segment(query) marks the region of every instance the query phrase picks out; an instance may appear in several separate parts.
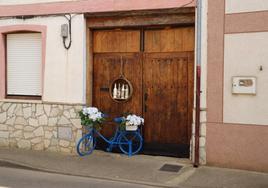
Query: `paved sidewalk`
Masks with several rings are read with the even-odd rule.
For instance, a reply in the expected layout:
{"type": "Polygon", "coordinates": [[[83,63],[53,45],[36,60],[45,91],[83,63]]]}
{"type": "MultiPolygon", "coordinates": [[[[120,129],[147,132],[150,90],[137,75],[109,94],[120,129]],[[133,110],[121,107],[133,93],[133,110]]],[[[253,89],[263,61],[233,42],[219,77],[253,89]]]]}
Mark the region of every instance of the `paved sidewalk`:
{"type": "Polygon", "coordinates": [[[79,157],[76,155],[66,155],[57,153],[53,153],[41,151],[34,151],[14,149],[0,149],[0,166],[8,166],[13,164],[15,167],[30,168],[45,171],[71,175],[97,178],[104,179],[148,185],[155,187],[169,187],[192,188],[268,188],[268,174],[246,171],[207,167],[193,168],[189,160],[185,159],[180,159],[168,157],[162,157],[141,155],[137,155],[130,158],[124,155],[107,153],[100,151],[95,151],[92,155],[84,157],[79,157]],[[168,172],[158,170],[165,164],[170,164],[184,166],[179,172],[168,172]]]}

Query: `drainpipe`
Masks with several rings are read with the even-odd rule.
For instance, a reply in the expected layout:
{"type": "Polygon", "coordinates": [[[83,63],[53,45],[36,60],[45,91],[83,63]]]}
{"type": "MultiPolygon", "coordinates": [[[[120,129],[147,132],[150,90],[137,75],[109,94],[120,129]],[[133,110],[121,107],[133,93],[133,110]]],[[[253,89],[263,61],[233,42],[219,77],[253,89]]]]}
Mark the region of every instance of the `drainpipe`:
{"type": "Polygon", "coordinates": [[[199,165],[199,147],[200,127],[200,95],[201,91],[200,89],[201,81],[200,83],[201,71],[201,39],[202,33],[201,28],[202,18],[201,20],[202,15],[202,11],[201,13],[202,7],[202,0],[197,0],[197,37],[196,60],[196,98],[195,117],[195,145],[194,152],[195,150],[194,162],[193,166],[196,167],[200,166],[199,165]]]}

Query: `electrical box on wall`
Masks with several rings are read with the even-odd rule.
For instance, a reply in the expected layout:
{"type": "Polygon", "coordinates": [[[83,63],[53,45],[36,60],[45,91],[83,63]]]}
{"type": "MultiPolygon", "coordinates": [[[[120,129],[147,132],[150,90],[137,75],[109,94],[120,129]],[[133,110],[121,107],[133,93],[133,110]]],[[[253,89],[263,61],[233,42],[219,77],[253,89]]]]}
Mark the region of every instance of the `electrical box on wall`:
{"type": "Polygon", "coordinates": [[[232,93],[235,94],[248,94],[255,95],[256,93],[256,77],[247,77],[245,76],[243,77],[236,76],[232,78],[232,93]]]}
{"type": "Polygon", "coordinates": [[[61,35],[62,37],[67,38],[68,36],[68,24],[62,24],[61,27],[61,35]]]}

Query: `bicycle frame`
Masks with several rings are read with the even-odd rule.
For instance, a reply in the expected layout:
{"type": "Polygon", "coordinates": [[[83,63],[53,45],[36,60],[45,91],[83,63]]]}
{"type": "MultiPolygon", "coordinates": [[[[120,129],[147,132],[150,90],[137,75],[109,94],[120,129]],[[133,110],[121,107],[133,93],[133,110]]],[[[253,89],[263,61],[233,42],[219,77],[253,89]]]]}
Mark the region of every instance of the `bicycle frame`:
{"type": "Polygon", "coordinates": [[[118,140],[118,136],[119,136],[121,132],[117,126],[116,131],[113,136],[113,138],[114,139],[110,140],[103,136],[100,132],[93,128],[93,135],[97,135],[96,134],[107,143],[111,145],[112,144],[119,144],[118,140]]]}
{"type": "Polygon", "coordinates": [[[109,145],[106,150],[110,152],[114,146],[115,145],[123,144],[128,145],[129,145],[129,149],[128,156],[132,157],[132,141],[124,142],[123,143],[118,140],[121,133],[125,131],[120,131],[118,125],[116,129],[116,130],[113,136],[112,140],[109,140],[105,137],[98,131],[94,128],[92,128],[93,133],[94,137],[95,138],[96,138],[96,134],[107,143],[109,144],[109,145]]]}

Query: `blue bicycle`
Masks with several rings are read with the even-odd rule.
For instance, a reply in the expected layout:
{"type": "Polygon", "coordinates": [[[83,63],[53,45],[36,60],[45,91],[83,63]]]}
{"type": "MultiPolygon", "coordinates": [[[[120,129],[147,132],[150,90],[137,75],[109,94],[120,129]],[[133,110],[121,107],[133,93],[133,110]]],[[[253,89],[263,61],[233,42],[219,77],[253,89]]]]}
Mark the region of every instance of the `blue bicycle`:
{"type": "Polygon", "coordinates": [[[93,127],[88,130],[89,132],[82,137],[79,141],[77,145],[77,153],[81,156],[83,156],[91,154],[95,148],[97,143],[97,137],[99,137],[104,140],[108,144],[107,151],[110,152],[112,151],[113,147],[118,146],[123,153],[129,156],[135,155],[136,154],[141,150],[143,141],[142,137],[140,133],[140,128],[135,131],[130,131],[122,130],[119,125],[123,120],[123,118],[119,117],[121,118],[115,118],[114,121],[118,124],[116,128],[116,130],[112,138],[110,139],[105,138],[98,130],[93,127]]]}

